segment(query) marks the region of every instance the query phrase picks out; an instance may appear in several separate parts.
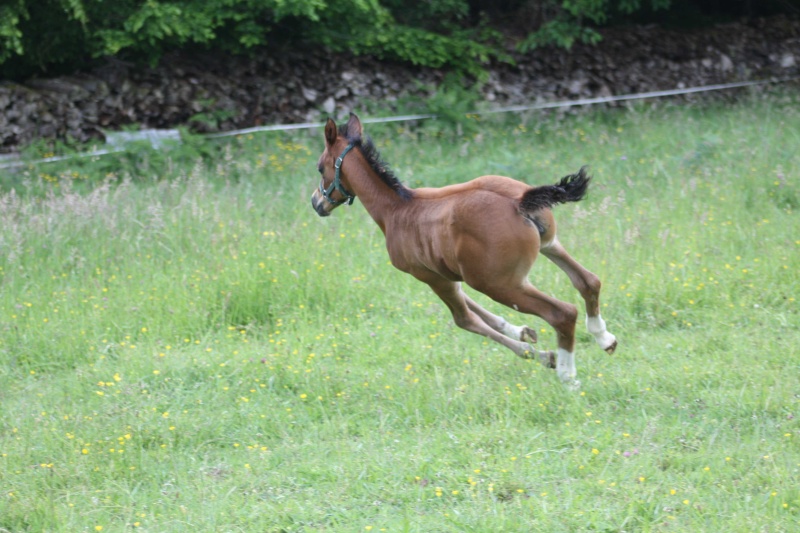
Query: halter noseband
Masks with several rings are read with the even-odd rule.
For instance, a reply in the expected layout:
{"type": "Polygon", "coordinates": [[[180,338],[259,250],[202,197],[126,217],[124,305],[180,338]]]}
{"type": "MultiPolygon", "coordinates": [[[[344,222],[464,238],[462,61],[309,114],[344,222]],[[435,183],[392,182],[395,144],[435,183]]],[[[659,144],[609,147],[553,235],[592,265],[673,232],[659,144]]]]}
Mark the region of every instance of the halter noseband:
{"type": "Polygon", "coordinates": [[[323,187],[324,181],[324,176],[321,180],[319,187],[320,192],[326,201],[335,206],[336,206],[346,203],[351,206],[355,198],[355,195],[346,190],[341,183],[340,176],[340,172],[344,157],[355,146],[351,142],[344,150],[335,162],[335,174],[334,179],[330,186],[326,189],[323,187]],[[342,200],[334,200],[331,195],[335,189],[345,198],[342,200]]]}

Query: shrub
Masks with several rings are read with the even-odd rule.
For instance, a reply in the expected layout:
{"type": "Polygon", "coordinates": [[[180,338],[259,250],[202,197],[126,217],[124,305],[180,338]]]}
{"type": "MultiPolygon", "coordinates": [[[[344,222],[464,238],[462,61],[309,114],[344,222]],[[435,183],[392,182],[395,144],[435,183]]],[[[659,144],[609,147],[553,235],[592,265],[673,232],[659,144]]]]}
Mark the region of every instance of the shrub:
{"type": "Polygon", "coordinates": [[[125,60],[157,62],[162,55],[174,49],[194,47],[244,54],[282,47],[325,47],[334,51],[344,51],[470,74],[479,76],[487,60],[510,60],[502,35],[528,35],[517,45],[524,53],[548,43],[568,47],[577,41],[596,42],[600,34],[593,28],[629,17],[649,17],[653,12],[669,8],[671,20],[689,20],[699,13],[722,17],[790,12],[800,7],[800,0],[767,0],[756,7],[734,3],[722,7],[708,0],[484,0],[114,0],[4,0],[0,8],[0,76],[19,80],[28,76],[73,71],[107,55],[125,60]]]}

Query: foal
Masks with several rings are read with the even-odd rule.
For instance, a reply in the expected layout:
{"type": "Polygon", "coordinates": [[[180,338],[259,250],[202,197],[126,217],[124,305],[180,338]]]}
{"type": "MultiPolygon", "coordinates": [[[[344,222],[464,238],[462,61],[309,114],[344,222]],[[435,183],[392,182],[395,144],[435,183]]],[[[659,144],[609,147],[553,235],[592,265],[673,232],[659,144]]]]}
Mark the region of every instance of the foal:
{"type": "Polygon", "coordinates": [[[385,235],[387,249],[393,266],[428,284],[449,308],[457,325],[466,330],[483,335],[505,346],[522,358],[538,358],[543,365],[556,369],[559,378],[572,388],[577,386],[574,352],[577,311],[575,306],[551,297],[532,286],[527,276],[540,251],[564,271],[585,300],[587,328],[602,349],[612,354],[617,345],[616,337],[608,332],[599,310],[600,280],[571,257],[557,239],[555,222],[550,207],[560,203],[578,201],[584,196],[590,180],[583,169],[554,185],[533,187],[507,177],[483,176],[468,182],[439,188],[407,189],[381,161],[372,141],[363,139],[362,124],[356,115],[351,114],[348,123],[338,130],[333,120],[328,119],[324,130],[325,148],[319,160],[320,186],[312,195],[312,206],[320,216],[327,216],[338,206],[358,198],[385,235]],[[462,281],[474,289],[515,310],[541,317],[557,331],[557,353],[535,350],[536,332],[527,326],[516,326],[482,308],[461,290],[462,281]]]}

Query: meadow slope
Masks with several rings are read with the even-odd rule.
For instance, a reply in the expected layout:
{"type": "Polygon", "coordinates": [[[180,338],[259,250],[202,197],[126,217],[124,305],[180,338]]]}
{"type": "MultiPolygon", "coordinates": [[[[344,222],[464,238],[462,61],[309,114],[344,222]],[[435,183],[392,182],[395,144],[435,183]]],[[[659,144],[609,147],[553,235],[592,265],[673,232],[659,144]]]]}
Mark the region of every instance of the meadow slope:
{"type": "MultiPolygon", "coordinates": [[[[440,186],[495,172],[536,184],[550,183],[588,163],[595,180],[585,201],[556,208],[561,240],[574,256],[603,279],[602,313],[621,345],[612,357],[599,349],[580,322],[577,353],[581,392],[566,391],[552,372],[458,328],[428,288],[390,267],[380,231],[357,202],[320,220],[310,206],[322,133],[237,137],[212,159],[196,160],[147,152],[125,158],[33,167],[3,181],[0,224],[0,531],[475,532],[502,531],[795,531],[800,517],[800,275],[800,114],[797,94],[753,95],[741,102],[678,107],[666,102],[561,117],[536,114],[470,122],[461,138],[439,132],[433,122],[420,127],[367,126],[385,158],[409,186],[440,186]]],[[[541,257],[530,275],[535,286],[559,298],[579,304],[579,296],[563,273],[541,257]]],[[[536,327],[542,348],[555,346],[554,332],[538,318],[521,316],[477,295],[479,300],[511,321],[536,327]]]]}

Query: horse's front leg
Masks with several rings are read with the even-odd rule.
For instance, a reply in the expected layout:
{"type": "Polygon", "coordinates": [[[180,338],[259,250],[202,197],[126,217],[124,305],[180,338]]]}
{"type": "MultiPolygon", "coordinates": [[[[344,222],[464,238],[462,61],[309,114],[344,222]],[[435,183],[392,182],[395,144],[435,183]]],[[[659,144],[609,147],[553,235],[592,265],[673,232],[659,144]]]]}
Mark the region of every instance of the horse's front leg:
{"type": "Polygon", "coordinates": [[[488,311],[465,294],[464,297],[470,310],[478,314],[483,321],[493,329],[512,339],[533,344],[537,342],[537,335],[535,330],[528,326],[519,326],[512,324],[505,319],[488,311]]]}
{"type": "Polygon", "coordinates": [[[500,321],[506,322],[501,318],[493,315],[470,300],[462,290],[460,283],[448,281],[433,273],[423,273],[414,273],[415,277],[427,283],[446,305],[450,311],[457,326],[468,331],[482,335],[508,348],[518,356],[527,359],[537,359],[546,367],[555,368],[555,355],[551,352],[537,351],[527,340],[535,343],[535,333],[529,328],[524,328],[530,332],[508,330],[519,335],[518,340],[505,335],[498,329],[487,323],[486,318],[497,327],[501,327],[500,321]],[[525,340],[521,339],[523,335],[527,336],[525,340]]]}
{"type": "Polygon", "coordinates": [[[573,389],[579,388],[581,382],[576,379],[576,370],[574,348],[575,341],[574,336],[577,308],[570,303],[562,302],[543,293],[535,288],[530,283],[526,282],[520,285],[515,283],[499,284],[481,287],[481,291],[494,300],[521,312],[538,316],[542,318],[556,330],[558,343],[558,347],[555,367],[558,377],[569,387],[573,389]]]}

